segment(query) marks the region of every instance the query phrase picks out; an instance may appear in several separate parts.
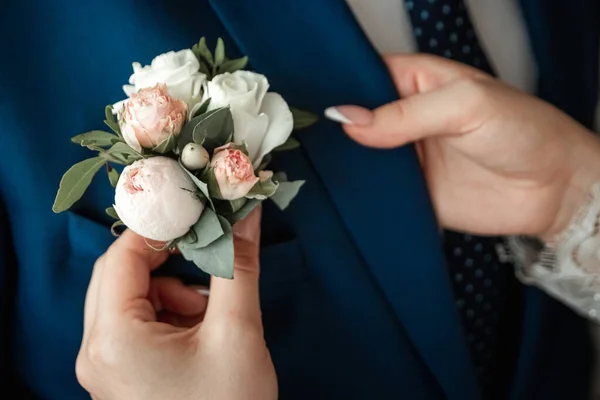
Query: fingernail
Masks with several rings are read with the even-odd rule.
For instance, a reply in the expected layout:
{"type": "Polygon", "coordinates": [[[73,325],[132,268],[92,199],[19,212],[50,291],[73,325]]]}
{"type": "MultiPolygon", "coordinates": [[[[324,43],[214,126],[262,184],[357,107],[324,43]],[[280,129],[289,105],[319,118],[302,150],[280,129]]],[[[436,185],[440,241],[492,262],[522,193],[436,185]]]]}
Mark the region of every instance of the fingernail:
{"type": "Polygon", "coordinates": [[[340,122],[338,123],[363,126],[367,126],[371,124],[373,120],[373,112],[363,107],[351,105],[345,105],[341,106],[329,107],[324,112],[325,117],[335,122],[340,122]]]}
{"type": "Polygon", "coordinates": [[[210,292],[209,288],[208,288],[204,286],[194,285],[190,285],[189,287],[195,290],[202,295],[207,296],[209,296],[210,292]]]}

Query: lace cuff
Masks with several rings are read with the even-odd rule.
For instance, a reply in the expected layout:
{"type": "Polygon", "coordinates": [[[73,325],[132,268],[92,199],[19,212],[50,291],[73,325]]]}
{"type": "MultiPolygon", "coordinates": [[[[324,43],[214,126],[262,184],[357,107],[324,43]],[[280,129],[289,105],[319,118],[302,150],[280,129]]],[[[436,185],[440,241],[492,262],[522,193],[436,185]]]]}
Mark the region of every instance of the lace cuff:
{"type": "Polygon", "coordinates": [[[517,278],[526,284],[538,286],[552,296],[565,303],[578,313],[600,323],[600,181],[592,187],[589,200],[586,205],[582,207],[572,221],[568,229],[563,233],[552,243],[543,243],[538,239],[520,236],[508,237],[506,241],[511,260],[515,264],[517,278]]]}

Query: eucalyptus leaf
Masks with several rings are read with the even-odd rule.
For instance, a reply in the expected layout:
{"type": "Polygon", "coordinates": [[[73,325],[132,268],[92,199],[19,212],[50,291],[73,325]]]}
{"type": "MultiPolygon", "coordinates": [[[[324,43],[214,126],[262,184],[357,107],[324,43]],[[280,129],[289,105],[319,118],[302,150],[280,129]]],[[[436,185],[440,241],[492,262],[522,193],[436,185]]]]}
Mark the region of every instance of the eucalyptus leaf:
{"type": "Polygon", "coordinates": [[[113,236],[118,237],[119,235],[116,231],[115,229],[122,226],[126,226],[125,225],[122,221],[118,220],[119,221],[114,222],[111,227],[111,234],[112,232],[113,236]]]}
{"type": "Polygon", "coordinates": [[[143,158],[142,155],[123,142],[118,142],[111,147],[107,152],[108,154],[119,158],[125,161],[128,165],[139,159],[143,158]]]}
{"type": "Polygon", "coordinates": [[[257,182],[246,196],[246,198],[263,200],[269,197],[278,191],[279,183],[273,181],[271,176],[271,178],[265,180],[261,180],[257,182]]]}
{"type": "Polygon", "coordinates": [[[207,246],[200,248],[192,249],[178,246],[181,253],[186,260],[193,261],[198,268],[207,273],[214,276],[229,279],[233,279],[234,267],[234,254],[233,237],[231,225],[225,218],[218,216],[222,228],[224,232],[222,236],[207,246]]]}
{"type": "Polygon", "coordinates": [[[281,210],[285,210],[289,205],[290,203],[299,192],[300,188],[304,185],[305,181],[295,181],[291,182],[280,182],[276,192],[269,197],[281,210]]]}
{"type": "Polygon", "coordinates": [[[104,123],[112,130],[122,139],[123,137],[121,133],[119,125],[115,119],[113,112],[113,106],[108,104],[105,108],[105,119],[104,123]]]}
{"type": "Polygon", "coordinates": [[[244,206],[234,213],[231,218],[230,221],[234,224],[240,221],[246,217],[252,210],[262,202],[262,200],[256,199],[248,199],[244,206]]]}
{"type": "Polygon", "coordinates": [[[225,49],[223,40],[220,38],[218,38],[215,50],[214,57],[214,66],[218,68],[218,67],[222,65],[225,59],[225,49]]]}
{"type": "Polygon", "coordinates": [[[62,177],[52,210],[57,214],[68,209],[78,200],[80,199],[91,182],[94,176],[106,161],[103,157],[94,157],[82,161],[72,166],[62,177]]]}
{"type": "Polygon", "coordinates": [[[192,226],[191,231],[193,231],[193,235],[187,235],[178,241],[178,247],[180,248],[193,249],[205,247],[212,243],[225,233],[222,228],[217,214],[211,208],[205,208],[202,213],[201,216],[196,224],[192,226]]]}
{"type": "Polygon", "coordinates": [[[119,137],[111,133],[103,131],[97,130],[92,131],[88,132],[72,137],[71,140],[73,143],[77,143],[83,146],[94,145],[102,147],[112,145],[120,141],[119,137]]]}
{"type": "Polygon", "coordinates": [[[207,187],[211,197],[216,199],[223,200],[219,186],[215,176],[213,168],[207,168],[203,171],[202,176],[203,180],[207,182],[207,187]]]}
{"type": "Polygon", "coordinates": [[[233,131],[233,119],[229,107],[222,107],[207,112],[194,118],[185,125],[178,137],[178,147],[181,151],[188,143],[192,142],[200,144],[204,147],[211,153],[217,147],[224,145],[232,137],[233,131]]]}
{"type": "Polygon", "coordinates": [[[212,99],[208,98],[198,106],[198,108],[192,110],[193,115],[191,116],[190,120],[205,113],[206,113],[207,110],[211,100],[212,99]]]}
{"type": "Polygon", "coordinates": [[[191,172],[182,164],[181,160],[178,161],[181,167],[190,177],[194,183],[200,191],[204,196],[212,209],[212,210],[216,210],[211,197],[209,190],[208,185],[197,177],[191,172]]]}
{"type": "Polygon", "coordinates": [[[206,38],[202,37],[198,43],[192,47],[192,51],[197,57],[201,62],[203,57],[210,66],[214,65],[213,55],[206,45],[206,38]]]}
{"type": "Polygon", "coordinates": [[[293,116],[294,124],[294,129],[296,130],[306,128],[312,125],[318,121],[317,115],[310,112],[298,109],[299,108],[290,107],[293,116]]]}
{"type": "Polygon", "coordinates": [[[107,207],[105,211],[107,215],[117,220],[119,220],[119,217],[114,208],[115,207],[107,207]]]}
{"type": "Polygon", "coordinates": [[[291,136],[286,140],[286,142],[272,150],[275,151],[286,151],[295,149],[300,147],[300,142],[296,139],[291,136]]]}
{"type": "Polygon", "coordinates": [[[107,173],[108,175],[109,181],[112,187],[116,187],[117,184],[120,176],[117,170],[109,166],[107,173]]]}
{"type": "Polygon", "coordinates": [[[169,135],[169,137],[168,137],[152,149],[152,151],[162,154],[165,154],[172,151],[175,148],[176,144],[176,136],[174,135],[169,135]]]}
{"type": "Polygon", "coordinates": [[[232,73],[239,70],[243,70],[247,66],[248,62],[248,56],[226,61],[219,67],[219,73],[232,73]]]}

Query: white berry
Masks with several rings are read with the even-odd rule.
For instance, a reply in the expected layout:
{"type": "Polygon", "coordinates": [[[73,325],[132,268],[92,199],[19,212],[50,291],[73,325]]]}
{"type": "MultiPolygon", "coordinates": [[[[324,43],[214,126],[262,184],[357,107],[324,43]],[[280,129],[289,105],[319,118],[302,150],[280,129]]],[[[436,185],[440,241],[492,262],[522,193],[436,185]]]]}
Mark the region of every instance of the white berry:
{"type": "Polygon", "coordinates": [[[187,169],[192,170],[198,170],[206,167],[209,161],[209,155],[206,149],[202,146],[198,144],[194,143],[188,143],[184,148],[181,155],[181,162],[187,169]]]}

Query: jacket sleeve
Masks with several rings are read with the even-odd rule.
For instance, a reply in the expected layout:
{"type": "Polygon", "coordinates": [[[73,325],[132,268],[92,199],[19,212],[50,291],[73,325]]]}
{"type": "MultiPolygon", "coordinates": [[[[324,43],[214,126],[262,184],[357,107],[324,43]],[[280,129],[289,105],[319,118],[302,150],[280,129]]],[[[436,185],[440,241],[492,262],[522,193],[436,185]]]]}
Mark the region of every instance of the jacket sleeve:
{"type": "Polygon", "coordinates": [[[17,265],[14,250],[12,244],[8,220],[8,216],[4,205],[0,200],[0,386],[6,394],[6,389],[15,390],[16,382],[14,372],[14,358],[12,340],[13,333],[15,328],[14,301],[16,290],[16,277],[17,265]]]}

